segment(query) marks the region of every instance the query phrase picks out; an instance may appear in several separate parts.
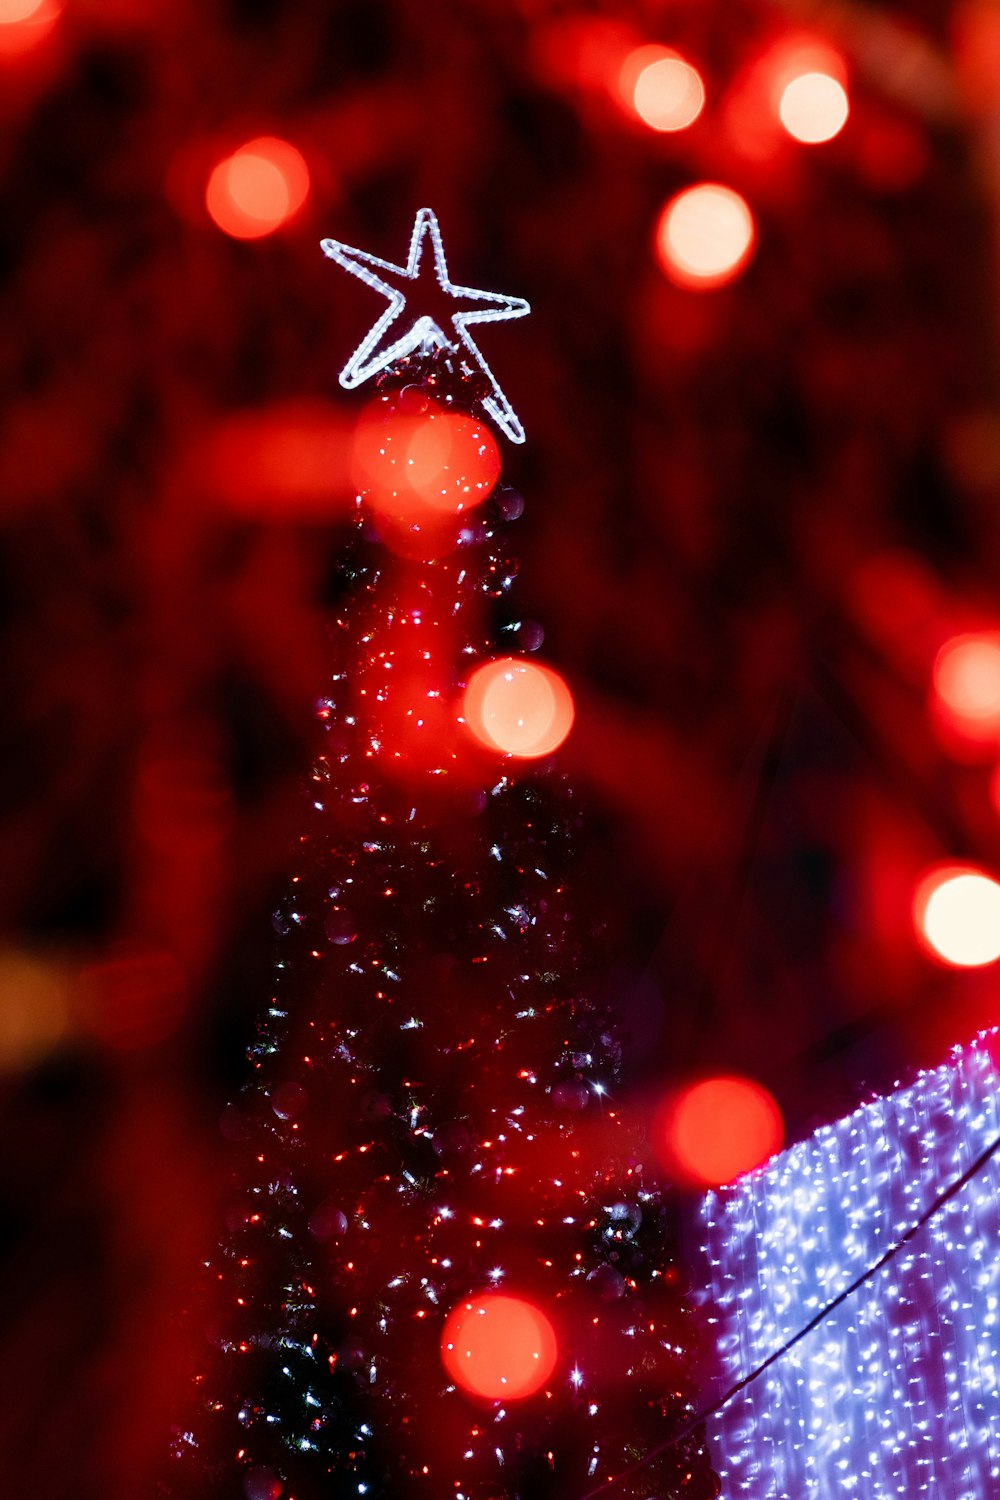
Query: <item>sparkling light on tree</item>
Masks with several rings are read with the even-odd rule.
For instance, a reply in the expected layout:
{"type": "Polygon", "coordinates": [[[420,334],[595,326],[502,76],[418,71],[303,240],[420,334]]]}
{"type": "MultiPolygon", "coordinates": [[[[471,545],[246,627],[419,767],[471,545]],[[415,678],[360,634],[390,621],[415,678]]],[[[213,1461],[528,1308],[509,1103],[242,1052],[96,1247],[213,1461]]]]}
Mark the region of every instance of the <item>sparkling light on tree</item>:
{"type": "MultiPolygon", "coordinates": [[[[579,816],[574,796],[546,753],[559,694],[542,671],[543,719],[512,747],[496,724],[477,736],[466,723],[468,685],[488,661],[517,662],[538,642],[508,599],[517,568],[504,532],[524,507],[515,491],[470,483],[471,510],[435,506],[442,487],[424,483],[429,521],[409,492],[402,514],[358,498],[358,530],[334,627],[332,685],[318,708],[324,741],[308,780],[309,812],[288,894],[275,917],[280,946],[271,1000],[250,1051],[251,1077],[224,1121],[235,1159],[227,1238],[209,1264],[204,1308],[191,1315],[193,1341],[206,1329],[191,1415],[177,1431],[168,1494],[304,1500],[351,1494],[379,1500],[522,1500],[577,1496],[612,1482],[615,1497],[709,1500],[719,1493],[700,1429],[689,1435],[696,1326],[671,1257],[671,1212],[646,1164],[648,1141],[615,1100],[621,1048],[613,1013],[587,989],[587,956],[567,879],[579,816]]],[[[476,403],[515,422],[494,381],[434,335],[389,369],[366,425],[365,460],[427,448],[412,422],[450,412],[482,434],[476,452],[492,449],[476,403]]],[[[443,489],[457,493],[451,444],[443,489]]]]}

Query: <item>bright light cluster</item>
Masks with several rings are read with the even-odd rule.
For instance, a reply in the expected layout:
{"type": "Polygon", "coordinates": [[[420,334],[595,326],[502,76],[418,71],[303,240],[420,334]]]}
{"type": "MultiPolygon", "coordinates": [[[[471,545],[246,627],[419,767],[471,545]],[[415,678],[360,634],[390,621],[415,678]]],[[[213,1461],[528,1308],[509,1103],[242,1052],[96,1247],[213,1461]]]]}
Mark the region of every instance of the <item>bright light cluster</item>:
{"type": "MultiPolygon", "coordinates": [[[[993,1158],[887,1265],[712,1419],[713,1456],[727,1500],[825,1500],[933,1497],[975,1500],[1000,1493],[1000,1160],[993,1158]]],[[[702,1210],[726,1388],[761,1364],[887,1251],[1000,1134],[1000,1094],[997,1073],[985,1035],[906,1089],[874,1102],[795,1146],[728,1192],[708,1194],[702,1210]]]]}

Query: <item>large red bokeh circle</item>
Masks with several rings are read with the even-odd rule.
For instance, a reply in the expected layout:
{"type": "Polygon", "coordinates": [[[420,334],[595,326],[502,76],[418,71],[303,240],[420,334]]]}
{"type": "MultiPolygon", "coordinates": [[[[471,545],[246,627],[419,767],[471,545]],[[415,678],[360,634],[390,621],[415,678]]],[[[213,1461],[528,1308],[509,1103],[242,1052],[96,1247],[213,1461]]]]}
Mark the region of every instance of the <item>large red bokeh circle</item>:
{"type": "Polygon", "coordinates": [[[572,728],[575,712],[571,692],[560,674],[538,662],[511,657],[494,659],[483,664],[470,677],[463,701],[463,716],[470,731],[487,747],[523,759],[534,759],[553,753],[564,741],[572,728]]]}
{"type": "Polygon", "coordinates": [[[446,1372],[458,1386],[471,1395],[488,1400],[523,1399],[541,1390],[555,1366],[559,1349],[553,1327],[544,1313],[531,1302],[508,1295],[482,1293],[463,1300],[448,1315],[440,1342],[441,1356],[446,1372]]]}
{"type": "Polygon", "coordinates": [[[677,1177],[700,1186],[721,1186],[762,1164],[783,1145],[783,1123],[778,1105],[768,1090],[751,1079],[729,1074],[701,1080],[675,1093],[660,1113],[657,1132],[660,1149],[669,1168],[677,1177]]]}

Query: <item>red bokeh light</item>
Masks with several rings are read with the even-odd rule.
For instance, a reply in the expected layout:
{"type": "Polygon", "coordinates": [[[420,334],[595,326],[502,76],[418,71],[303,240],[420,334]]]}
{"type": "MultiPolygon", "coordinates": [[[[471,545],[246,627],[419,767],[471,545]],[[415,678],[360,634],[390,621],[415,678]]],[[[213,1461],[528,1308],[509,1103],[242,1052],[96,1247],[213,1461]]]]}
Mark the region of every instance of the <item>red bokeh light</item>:
{"type": "Polygon", "coordinates": [[[484,663],[471,677],[464,696],[463,715],[470,730],[483,744],[510,755],[530,759],[550,754],[564,742],[573,725],[574,707],[569,688],[557,672],[536,662],[515,658],[500,658],[484,663]]]}
{"type": "Polygon", "coordinates": [[[61,0],[0,0],[0,58],[7,57],[15,58],[30,51],[46,38],[62,12],[61,0]]]}
{"type": "Polygon", "coordinates": [[[554,1329],[545,1314],[531,1303],[515,1297],[485,1293],[460,1302],[449,1314],[441,1337],[441,1359],[450,1378],[470,1394],[490,1400],[526,1398],[542,1388],[555,1366],[558,1350],[554,1329]]]}
{"type": "Polygon", "coordinates": [[[957,722],[959,728],[978,730],[1000,728],[1000,633],[960,635],[949,640],[939,651],[933,667],[933,686],[940,703],[957,722]]]}
{"type": "Polygon", "coordinates": [[[731,281],[742,271],[754,251],[756,234],[753,216],[745,200],[732,189],[717,183],[702,183],[682,191],[667,202],[659,218],[656,231],[656,250],[661,267],[671,280],[685,288],[710,289],[731,281]]]}
{"type": "Polygon", "coordinates": [[[437,522],[460,515],[488,498],[500,476],[501,464],[497,443],[484,421],[444,408],[426,398],[417,398],[411,409],[390,406],[378,400],[362,416],[354,432],[352,470],[358,489],[364,491],[375,509],[391,519],[404,522],[437,522]]]}
{"type": "Polygon", "coordinates": [[[941,865],[926,873],[918,886],[913,903],[913,916],[917,932],[928,951],[946,965],[959,968],[979,967],[996,961],[1000,956],[1000,883],[975,866],[941,865]]]}
{"type": "Polygon", "coordinates": [[[288,221],[304,203],[309,191],[309,173],[305,160],[295,147],[277,137],[260,137],[246,143],[230,156],[218,163],[209,177],[205,197],[208,212],[219,228],[232,237],[245,239],[266,236],[288,221]]]}
{"type": "Polygon", "coordinates": [[[717,1186],[727,1183],[764,1162],[782,1147],[783,1123],[778,1105],[768,1090],[751,1079],[735,1076],[716,1076],[691,1085],[672,1096],[659,1114],[657,1134],[662,1154],[671,1171],[684,1180],[700,1186],[717,1186]]]}
{"type": "Polygon", "coordinates": [[[653,129],[665,133],[679,131],[691,125],[701,114],[705,101],[705,91],[701,76],[695,68],[676,53],[658,46],[636,48],[627,58],[621,70],[620,89],[626,102],[642,121],[653,129]]]}
{"type": "Polygon", "coordinates": [[[847,120],[849,112],[848,96],[842,83],[825,71],[806,71],[790,80],[783,88],[778,107],[779,117],[783,126],[793,138],[804,144],[818,144],[831,140],[841,131],[847,120]]]}

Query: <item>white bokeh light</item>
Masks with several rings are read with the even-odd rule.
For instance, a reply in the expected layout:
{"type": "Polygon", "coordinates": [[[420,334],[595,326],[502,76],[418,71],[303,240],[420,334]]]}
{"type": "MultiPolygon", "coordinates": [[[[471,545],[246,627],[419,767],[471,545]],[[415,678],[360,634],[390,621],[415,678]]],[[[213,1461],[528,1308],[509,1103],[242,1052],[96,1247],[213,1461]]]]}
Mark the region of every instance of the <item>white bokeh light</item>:
{"type": "Polygon", "coordinates": [[[918,926],[931,949],[949,964],[961,967],[976,967],[991,963],[1000,957],[1000,883],[979,871],[957,869],[929,877],[922,885],[917,897],[916,912],[918,926]]]}

